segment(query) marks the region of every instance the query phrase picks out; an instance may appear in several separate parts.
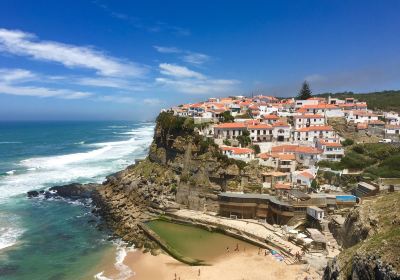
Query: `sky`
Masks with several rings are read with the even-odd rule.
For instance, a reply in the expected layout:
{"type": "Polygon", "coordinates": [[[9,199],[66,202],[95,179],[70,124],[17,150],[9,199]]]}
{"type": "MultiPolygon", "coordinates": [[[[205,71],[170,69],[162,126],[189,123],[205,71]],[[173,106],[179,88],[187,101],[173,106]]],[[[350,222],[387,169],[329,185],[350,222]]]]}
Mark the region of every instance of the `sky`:
{"type": "Polygon", "coordinates": [[[400,0],[357,1],[300,0],[288,1],[227,1],[219,0],[185,1],[59,0],[55,1],[31,0],[1,0],[0,5],[0,121],[17,120],[153,120],[160,109],[184,103],[200,101],[212,96],[263,94],[283,97],[295,96],[304,79],[309,82],[314,93],[347,91],[367,92],[400,88],[400,0]]]}

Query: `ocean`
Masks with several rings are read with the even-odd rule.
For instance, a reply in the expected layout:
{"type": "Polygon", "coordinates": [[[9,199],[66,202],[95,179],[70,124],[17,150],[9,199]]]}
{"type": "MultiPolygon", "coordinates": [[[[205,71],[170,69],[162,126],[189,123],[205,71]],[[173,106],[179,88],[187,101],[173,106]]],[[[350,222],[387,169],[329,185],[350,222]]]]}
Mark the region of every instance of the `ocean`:
{"type": "MultiPolygon", "coordinates": [[[[105,252],[108,252],[117,245],[108,240],[108,233],[98,230],[96,218],[91,213],[91,209],[83,203],[64,200],[46,200],[38,198],[28,199],[25,192],[73,182],[87,183],[92,182],[102,182],[107,175],[123,169],[137,159],[146,157],[153,135],[154,123],[142,123],[115,121],[111,122],[0,122],[0,279],[15,280],[24,279],[37,280],[52,279],[88,279],[101,278],[101,271],[96,270],[104,259],[105,252]]],[[[116,265],[120,264],[124,251],[118,250],[116,265]]],[[[123,272],[120,279],[124,279],[123,272]]]]}

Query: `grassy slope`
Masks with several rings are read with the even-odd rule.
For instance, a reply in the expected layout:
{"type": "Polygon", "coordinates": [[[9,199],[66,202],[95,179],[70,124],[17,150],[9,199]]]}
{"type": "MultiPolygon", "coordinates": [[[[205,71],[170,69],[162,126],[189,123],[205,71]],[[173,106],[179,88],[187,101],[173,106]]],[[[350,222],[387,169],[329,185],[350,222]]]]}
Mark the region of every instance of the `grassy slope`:
{"type": "Polygon", "coordinates": [[[364,101],[368,103],[368,109],[378,110],[378,109],[387,111],[391,111],[391,110],[395,111],[400,112],[400,90],[391,90],[389,91],[376,92],[366,93],[355,93],[349,92],[337,93],[331,94],[333,93],[327,93],[316,95],[317,96],[321,96],[326,97],[329,95],[333,97],[339,98],[354,97],[360,101],[364,101]]]}
{"type": "Polygon", "coordinates": [[[333,162],[323,161],[319,162],[319,166],[325,167],[329,167],[336,170],[348,169],[353,170],[362,170],[365,176],[375,178],[379,177],[386,178],[400,178],[400,148],[391,144],[375,143],[366,143],[364,144],[357,144],[346,148],[346,156],[339,162],[333,162]]]}
{"type": "Polygon", "coordinates": [[[338,259],[345,275],[349,275],[351,268],[351,260],[355,254],[380,256],[383,262],[389,263],[398,271],[400,271],[400,260],[399,256],[400,248],[400,219],[398,215],[400,211],[400,192],[397,192],[367,199],[364,199],[360,210],[364,216],[373,216],[376,221],[378,221],[377,232],[369,237],[365,240],[341,252],[338,259]]]}

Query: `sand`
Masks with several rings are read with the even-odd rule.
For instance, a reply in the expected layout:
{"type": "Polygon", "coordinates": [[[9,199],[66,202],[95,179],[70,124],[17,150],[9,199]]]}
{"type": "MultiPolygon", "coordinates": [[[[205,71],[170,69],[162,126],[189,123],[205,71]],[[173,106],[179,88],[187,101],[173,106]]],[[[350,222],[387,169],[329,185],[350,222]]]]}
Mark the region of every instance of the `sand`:
{"type": "MultiPolygon", "coordinates": [[[[135,274],[126,279],[141,280],[171,280],[178,279],[183,280],[188,279],[217,280],[239,280],[250,279],[254,280],[261,279],[299,279],[303,280],[306,276],[310,279],[320,279],[321,277],[313,271],[305,272],[307,265],[288,265],[282,262],[278,262],[274,257],[270,255],[258,254],[258,250],[253,248],[238,252],[232,251],[212,261],[211,266],[190,266],[183,264],[164,253],[154,256],[148,253],[143,253],[139,251],[128,252],[123,263],[128,266],[135,274]]],[[[108,267],[102,275],[112,279],[122,278],[120,272],[114,267],[108,267]]]]}

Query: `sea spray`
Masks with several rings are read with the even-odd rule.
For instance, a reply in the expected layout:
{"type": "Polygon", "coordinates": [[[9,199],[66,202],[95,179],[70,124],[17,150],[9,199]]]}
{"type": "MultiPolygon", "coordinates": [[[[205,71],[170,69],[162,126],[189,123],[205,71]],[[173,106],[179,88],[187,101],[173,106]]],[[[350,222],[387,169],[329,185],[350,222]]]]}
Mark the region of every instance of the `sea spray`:
{"type": "MultiPolygon", "coordinates": [[[[114,266],[118,272],[118,276],[113,276],[112,280],[125,280],[135,275],[135,274],[130,268],[130,267],[123,263],[126,257],[129,252],[134,251],[134,247],[128,246],[125,242],[121,241],[117,241],[115,242],[116,246],[116,256],[114,266]]],[[[100,272],[95,275],[94,276],[95,279],[100,280],[110,280],[112,279],[105,276],[104,275],[104,271],[100,272]]]]}

